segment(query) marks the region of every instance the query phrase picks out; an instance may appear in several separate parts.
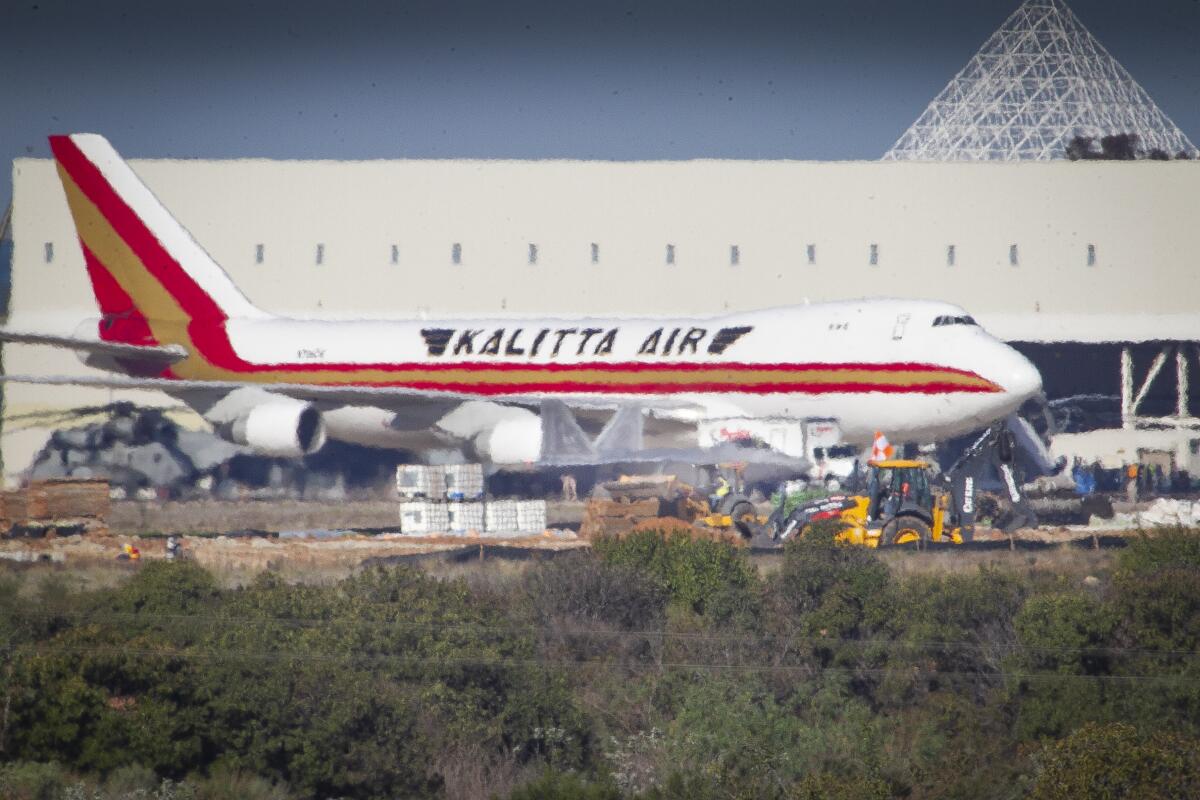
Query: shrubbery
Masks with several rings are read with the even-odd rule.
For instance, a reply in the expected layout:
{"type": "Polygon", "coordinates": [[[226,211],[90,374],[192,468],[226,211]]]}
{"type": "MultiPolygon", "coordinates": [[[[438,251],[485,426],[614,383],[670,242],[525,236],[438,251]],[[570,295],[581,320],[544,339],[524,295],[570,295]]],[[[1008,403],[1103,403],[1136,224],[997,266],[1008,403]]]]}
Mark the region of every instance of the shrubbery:
{"type": "Polygon", "coordinates": [[[650,531],[530,567],[519,578],[478,588],[406,568],[369,570],[329,585],[295,585],[267,572],[247,587],[226,590],[195,565],[150,563],[114,590],[74,591],[62,577],[43,585],[0,579],[0,639],[7,652],[0,679],[0,796],[15,798],[297,798],[488,797],[696,798],[1181,797],[1200,793],[1200,535],[1179,530],[1135,542],[1089,585],[1045,572],[984,568],[971,572],[896,575],[875,552],[834,544],[831,530],[788,545],[778,569],[762,577],[739,548],[650,531]]]}

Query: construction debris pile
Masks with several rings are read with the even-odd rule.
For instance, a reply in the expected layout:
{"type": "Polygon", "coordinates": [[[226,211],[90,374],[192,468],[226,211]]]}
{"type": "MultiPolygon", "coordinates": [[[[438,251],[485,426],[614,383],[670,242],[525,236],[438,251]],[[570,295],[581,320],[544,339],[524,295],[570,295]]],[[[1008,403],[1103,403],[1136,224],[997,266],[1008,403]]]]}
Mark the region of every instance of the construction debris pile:
{"type": "Polygon", "coordinates": [[[1187,499],[1158,498],[1147,507],[1139,511],[1117,513],[1108,519],[1093,517],[1089,522],[1089,526],[1103,530],[1150,529],[1161,527],[1193,527],[1200,526],[1200,502],[1187,499]]]}
{"type": "Polygon", "coordinates": [[[484,500],[484,483],[482,466],[478,464],[451,464],[442,466],[412,465],[399,465],[396,470],[396,489],[402,500],[400,507],[401,532],[421,536],[491,536],[536,535],[546,531],[546,500],[484,500]]]}
{"type": "Polygon", "coordinates": [[[633,532],[650,528],[669,532],[682,531],[694,536],[704,535],[740,543],[743,537],[733,528],[719,529],[695,525],[710,514],[709,504],[698,495],[693,487],[670,475],[624,476],[620,479],[602,484],[600,491],[587,501],[580,529],[580,537],[587,540],[608,536],[621,537],[633,532]]]}

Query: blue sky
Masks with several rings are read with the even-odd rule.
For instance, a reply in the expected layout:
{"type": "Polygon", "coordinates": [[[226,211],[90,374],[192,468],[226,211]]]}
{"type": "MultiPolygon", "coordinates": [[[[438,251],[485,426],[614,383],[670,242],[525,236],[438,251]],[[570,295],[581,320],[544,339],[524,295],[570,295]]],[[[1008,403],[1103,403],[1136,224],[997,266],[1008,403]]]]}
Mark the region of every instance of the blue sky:
{"type": "MultiPolygon", "coordinates": [[[[526,0],[512,3],[474,2],[143,2],[80,3],[29,1],[0,4],[0,158],[49,155],[46,134],[87,130],[106,134],[126,157],[431,158],[465,157],[625,159],[734,158],[877,159],[1016,6],[1015,0],[872,0],[706,3],[653,0],[619,3],[526,0]]],[[[1073,0],[1075,13],[1194,141],[1200,141],[1200,1],[1125,3],[1073,0]]],[[[8,177],[0,185],[0,203],[8,203],[8,177]]]]}

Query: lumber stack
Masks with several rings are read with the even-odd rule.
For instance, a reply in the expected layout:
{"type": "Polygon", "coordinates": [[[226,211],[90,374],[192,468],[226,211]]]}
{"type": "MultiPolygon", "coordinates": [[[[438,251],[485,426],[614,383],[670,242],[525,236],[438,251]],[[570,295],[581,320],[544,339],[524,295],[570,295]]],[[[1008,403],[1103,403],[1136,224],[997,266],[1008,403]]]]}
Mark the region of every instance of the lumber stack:
{"type": "Polygon", "coordinates": [[[47,480],[32,482],[28,487],[17,490],[0,492],[0,518],[10,526],[15,523],[61,519],[72,519],[87,518],[102,520],[107,516],[110,508],[109,485],[106,481],[92,480],[47,480]]]}
{"type": "Polygon", "coordinates": [[[580,529],[580,537],[589,540],[604,536],[622,536],[633,530],[639,523],[659,517],[663,502],[658,498],[652,497],[639,500],[622,499],[618,500],[589,499],[586,504],[584,516],[580,529]]]}
{"type": "Polygon", "coordinates": [[[93,518],[102,519],[106,517],[110,508],[110,488],[107,481],[99,480],[77,480],[51,480],[31,484],[30,491],[39,493],[44,499],[46,516],[53,519],[66,518],[93,518]]]}

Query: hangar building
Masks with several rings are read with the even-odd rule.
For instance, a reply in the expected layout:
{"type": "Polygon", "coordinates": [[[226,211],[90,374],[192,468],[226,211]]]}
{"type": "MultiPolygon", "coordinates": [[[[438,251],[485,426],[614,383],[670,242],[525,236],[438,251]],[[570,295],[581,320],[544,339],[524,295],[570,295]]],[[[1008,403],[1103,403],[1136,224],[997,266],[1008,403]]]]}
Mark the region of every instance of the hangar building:
{"type": "MultiPolygon", "coordinates": [[[[391,161],[355,163],[244,161],[133,161],[132,166],[255,303],[274,313],[349,317],[423,315],[431,317],[506,314],[705,314],[859,296],[935,297],[963,305],[998,337],[1051,350],[1054,343],[1185,343],[1200,339],[1200,227],[1200,163],[1192,161],[1001,163],[832,163],[702,161],[658,163],[391,161]]],[[[67,333],[97,314],[68,211],[52,162],[20,159],[14,166],[14,261],[10,327],[67,333]]],[[[6,416],[106,401],[107,393],[12,385],[6,395],[6,416]]],[[[4,367],[9,374],[60,374],[85,369],[72,355],[43,348],[7,346],[4,367]]],[[[8,474],[24,468],[46,434],[9,427],[2,440],[8,474]]],[[[1115,351],[1096,364],[1111,394],[1119,392],[1119,361],[1115,351]]],[[[1047,375],[1051,396],[1080,392],[1047,375]]],[[[1138,371],[1156,351],[1133,351],[1138,371]]],[[[1195,345],[1178,350],[1195,367],[1195,345]]],[[[1160,414],[1174,413],[1169,396],[1160,414]]]]}
{"type": "MultiPolygon", "coordinates": [[[[620,314],[704,314],[867,296],[943,299],[966,307],[994,334],[1023,348],[1041,366],[1051,400],[1091,394],[1119,398],[1120,425],[1196,432],[1199,402],[1189,397],[1189,372],[1197,369],[1200,311],[1200,163],[1194,160],[1070,161],[1050,157],[1068,133],[1092,125],[1077,112],[1036,148],[1021,150],[1019,130],[937,106],[879,162],[726,161],[616,162],[558,161],[131,161],[132,167],[258,306],[280,314],[346,317],[620,314]],[[952,123],[976,137],[978,160],[912,161],[923,140],[944,141],[952,123]]],[[[9,326],[68,335],[96,314],[70,217],[52,161],[21,158],[14,162],[13,263],[9,326]]],[[[4,396],[3,475],[12,482],[44,442],[50,428],[29,414],[104,404],[120,393],[11,384],[4,396]]],[[[3,350],[8,374],[65,374],[86,370],[71,354],[12,344],[3,350]]],[[[1164,129],[1163,147],[1195,148],[1142,107],[1131,117],[1150,143],[1164,129]]],[[[1048,13],[1067,25],[1060,0],[1030,0],[1020,8],[1043,15],[1025,23],[1045,32],[1048,13]]],[[[946,90],[958,92],[967,67],[946,90]]],[[[1019,46],[1054,50],[1027,38],[1019,46]]]]}

